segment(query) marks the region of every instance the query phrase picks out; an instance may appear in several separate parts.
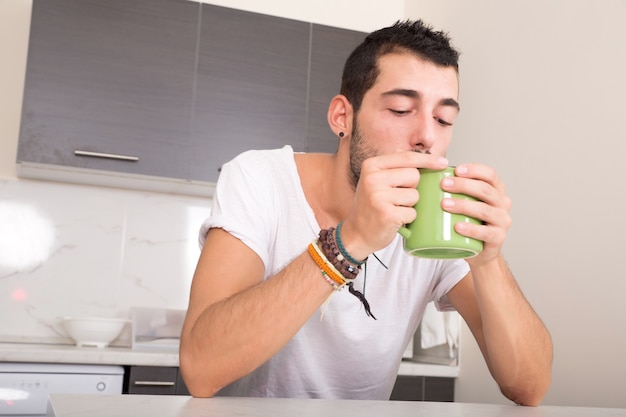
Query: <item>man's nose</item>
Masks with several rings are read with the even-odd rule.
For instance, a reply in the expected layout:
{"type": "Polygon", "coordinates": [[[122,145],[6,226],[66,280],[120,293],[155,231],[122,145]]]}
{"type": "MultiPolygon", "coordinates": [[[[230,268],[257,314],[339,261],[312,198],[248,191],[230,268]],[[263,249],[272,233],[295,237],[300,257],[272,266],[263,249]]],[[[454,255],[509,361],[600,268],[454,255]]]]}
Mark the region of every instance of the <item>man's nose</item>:
{"type": "Polygon", "coordinates": [[[417,120],[415,129],[413,133],[411,146],[415,151],[425,152],[429,151],[436,141],[435,128],[435,124],[436,122],[432,116],[426,115],[420,115],[417,120]]]}

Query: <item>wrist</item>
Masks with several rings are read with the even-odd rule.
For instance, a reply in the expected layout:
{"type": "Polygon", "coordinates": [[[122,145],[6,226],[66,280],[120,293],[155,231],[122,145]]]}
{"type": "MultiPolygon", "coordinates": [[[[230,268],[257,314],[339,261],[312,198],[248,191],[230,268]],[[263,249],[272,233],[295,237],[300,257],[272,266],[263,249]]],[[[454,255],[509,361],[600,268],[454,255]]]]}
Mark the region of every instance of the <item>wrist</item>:
{"type": "Polygon", "coordinates": [[[361,265],[365,262],[356,260],[346,252],[345,248],[340,249],[336,240],[339,236],[339,232],[342,224],[340,222],[337,229],[333,228],[320,230],[319,238],[314,240],[308,247],[308,251],[314,261],[321,270],[323,276],[330,285],[337,291],[347,286],[350,293],[359,299],[364,306],[366,314],[374,319],[377,319],[371,312],[369,304],[365,298],[364,294],[354,288],[354,282],[361,269],[361,265]]]}
{"type": "Polygon", "coordinates": [[[491,285],[491,280],[501,280],[501,277],[506,276],[512,276],[507,264],[501,254],[495,258],[487,261],[477,262],[471,258],[466,260],[467,261],[475,283],[481,285],[484,281],[488,283],[487,285],[491,285]]]}
{"type": "Polygon", "coordinates": [[[350,233],[353,231],[341,221],[335,231],[336,237],[335,239],[343,255],[351,262],[357,264],[362,264],[372,252],[363,245],[359,244],[359,240],[354,238],[355,233],[350,233]]]}

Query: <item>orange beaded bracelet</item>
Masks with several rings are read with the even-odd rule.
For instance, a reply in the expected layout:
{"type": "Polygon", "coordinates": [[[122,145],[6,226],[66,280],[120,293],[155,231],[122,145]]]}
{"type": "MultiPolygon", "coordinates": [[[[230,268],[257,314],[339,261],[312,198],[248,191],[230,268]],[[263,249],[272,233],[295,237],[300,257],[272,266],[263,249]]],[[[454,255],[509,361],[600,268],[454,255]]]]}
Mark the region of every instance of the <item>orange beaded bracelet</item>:
{"type": "Polygon", "coordinates": [[[342,276],[336,269],[325,257],[321,252],[318,245],[318,241],[317,240],[309,244],[308,251],[310,255],[317,265],[321,270],[325,278],[328,277],[332,282],[333,288],[336,290],[340,290],[346,284],[346,280],[342,276]]]}
{"type": "MultiPolygon", "coordinates": [[[[341,290],[346,285],[350,293],[359,299],[364,306],[366,314],[376,320],[376,318],[371,311],[370,306],[363,293],[354,288],[354,281],[360,269],[360,265],[353,265],[348,261],[338,258],[335,253],[334,242],[328,242],[332,238],[333,228],[320,231],[320,239],[316,239],[308,245],[307,251],[316,264],[321,270],[323,278],[333,287],[335,291],[341,290]],[[326,236],[325,249],[335,256],[336,266],[329,260],[320,246],[320,240],[322,236],[326,236]],[[346,269],[346,274],[351,276],[349,278],[342,274],[338,269],[346,269]]],[[[328,303],[330,296],[324,304],[324,306],[328,303]]],[[[324,307],[322,309],[322,317],[324,308],[324,307]]]]}

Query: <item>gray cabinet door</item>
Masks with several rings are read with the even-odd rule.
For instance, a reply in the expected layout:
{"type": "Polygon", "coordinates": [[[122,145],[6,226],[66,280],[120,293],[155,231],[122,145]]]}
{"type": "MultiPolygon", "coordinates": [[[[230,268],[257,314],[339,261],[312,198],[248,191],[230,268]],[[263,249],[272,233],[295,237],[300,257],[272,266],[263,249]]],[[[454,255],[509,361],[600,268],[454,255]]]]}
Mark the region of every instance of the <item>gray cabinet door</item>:
{"type": "Polygon", "coordinates": [[[346,60],[352,51],[365,38],[366,33],[332,27],[312,24],[310,86],[309,91],[306,152],[335,152],[337,148],[337,138],[330,129],[327,120],[327,112],[330,101],[335,95],[339,94],[343,69],[346,60]]]}
{"type": "Polygon", "coordinates": [[[337,142],[327,126],[326,113],[329,101],[339,90],[342,68],[348,53],[363,39],[363,33],[183,0],[34,0],[18,157],[18,161],[198,181],[216,182],[221,165],[245,150],[275,148],[290,144],[297,151],[335,151],[337,142]],[[120,155],[122,159],[88,156],[84,154],[120,155]]]}
{"type": "Polygon", "coordinates": [[[187,178],[192,96],[199,10],[200,4],[183,0],[34,0],[18,156],[18,160],[65,166],[179,178],[187,178]],[[75,150],[138,157],[139,161],[132,161],[75,156],[75,150]]]}
{"type": "Polygon", "coordinates": [[[303,22],[203,4],[192,135],[193,139],[190,169],[190,177],[195,180],[216,182],[221,166],[238,154],[249,149],[270,149],[289,144],[299,151],[305,150],[306,91],[308,71],[310,24],[303,22]]]}

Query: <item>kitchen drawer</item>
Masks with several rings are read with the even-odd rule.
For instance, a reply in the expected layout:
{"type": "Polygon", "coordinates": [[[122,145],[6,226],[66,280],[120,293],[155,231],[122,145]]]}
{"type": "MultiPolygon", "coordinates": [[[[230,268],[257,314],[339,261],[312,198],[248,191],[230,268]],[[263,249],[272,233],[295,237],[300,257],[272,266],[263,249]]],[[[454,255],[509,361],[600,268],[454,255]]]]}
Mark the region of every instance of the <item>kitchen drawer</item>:
{"type": "Polygon", "coordinates": [[[394,386],[390,399],[404,401],[425,401],[454,402],[454,390],[455,378],[439,377],[411,376],[399,375],[394,386]]]}
{"type": "Polygon", "coordinates": [[[126,376],[124,393],[131,394],[177,395],[177,389],[179,381],[179,371],[177,367],[141,366],[130,366],[126,376]]]}

